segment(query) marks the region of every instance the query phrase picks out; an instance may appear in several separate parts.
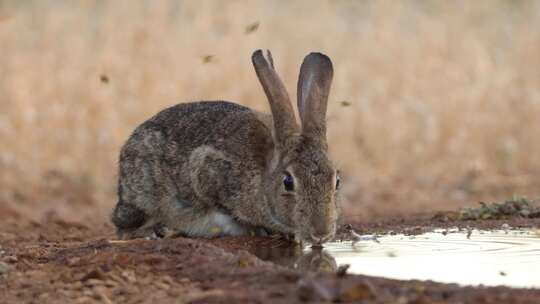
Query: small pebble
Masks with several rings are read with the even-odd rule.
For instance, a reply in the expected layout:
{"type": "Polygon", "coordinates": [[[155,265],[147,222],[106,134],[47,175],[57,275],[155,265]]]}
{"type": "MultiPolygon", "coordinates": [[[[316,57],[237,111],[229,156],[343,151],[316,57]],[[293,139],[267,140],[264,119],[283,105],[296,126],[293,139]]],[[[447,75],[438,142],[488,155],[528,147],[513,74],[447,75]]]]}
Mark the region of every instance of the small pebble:
{"type": "Polygon", "coordinates": [[[467,227],[467,236],[466,234],[467,239],[470,239],[471,235],[472,235],[473,229],[469,227],[467,227]]]}
{"type": "Polygon", "coordinates": [[[5,262],[10,263],[16,263],[18,260],[16,256],[6,256],[4,259],[5,262]]]}
{"type": "Polygon", "coordinates": [[[344,265],[340,265],[337,270],[336,273],[338,277],[344,277],[347,273],[348,269],[350,268],[350,264],[342,264],[344,265]]]}
{"type": "Polygon", "coordinates": [[[6,263],[2,262],[0,262],[0,275],[8,274],[10,270],[10,266],[6,263]]]}

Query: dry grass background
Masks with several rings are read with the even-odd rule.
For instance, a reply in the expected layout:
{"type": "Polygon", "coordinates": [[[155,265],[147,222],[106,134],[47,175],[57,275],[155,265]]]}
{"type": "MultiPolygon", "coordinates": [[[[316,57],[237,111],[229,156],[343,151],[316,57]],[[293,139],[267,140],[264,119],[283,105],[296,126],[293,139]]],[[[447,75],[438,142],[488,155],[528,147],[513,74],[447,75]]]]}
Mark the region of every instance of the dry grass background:
{"type": "Polygon", "coordinates": [[[0,202],[21,210],[41,210],[104,217],[115,202],[116,162],[120,146],[136,125],[166,106],[182,101],[209,99],[233,100],[260,110],[268,109],[250,62],[250,55],[256,48],[271,48],[279,71],[294,97],[298,69],[304,55],[313,49],[327,53],[334,61],[335,75],[328,113],[331,151],[343,174],[346,207],[350,218],[358,219],[440,209],[452,209],[481,200],[501,199],[516,194],[537,198],[540,186],[540,2],[530,1],[136,1],[129,0],[43,1],[3,1],[0,6],[0,202]]]}

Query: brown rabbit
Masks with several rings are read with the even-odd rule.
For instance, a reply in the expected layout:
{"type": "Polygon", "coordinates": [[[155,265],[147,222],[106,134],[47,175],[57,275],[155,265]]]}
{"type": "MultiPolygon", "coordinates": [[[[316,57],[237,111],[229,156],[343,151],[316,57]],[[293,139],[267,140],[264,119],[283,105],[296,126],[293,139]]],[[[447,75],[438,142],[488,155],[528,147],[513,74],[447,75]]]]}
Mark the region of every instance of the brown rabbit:
{"type": "Polygon", "coordinates": [[[120,198],[111,216],[120,238],[152,237],[175,234],[193,237],[213,237],[231,235],[278,233],[294,236],[296,240],[320,245],[334,237],[339,214],[338,193],[340,180],[335,167],[329,159],[326,135],[326,109],[333,73],[332,63],[328,57],[319,53],[312,53],[306,56],[301,67],[298,84],[298,106],[302,127],[297,123],[288,94],[274,68],[270,51],[265,59],[262,50],[257,50],[252,57],[253,66],[270,104],[272,115],[262,114],[240,105],[224,101],[209,101],[178,104],[162,111],[139,126],[132,134],[120,153],[118,194],[120,198]]]}

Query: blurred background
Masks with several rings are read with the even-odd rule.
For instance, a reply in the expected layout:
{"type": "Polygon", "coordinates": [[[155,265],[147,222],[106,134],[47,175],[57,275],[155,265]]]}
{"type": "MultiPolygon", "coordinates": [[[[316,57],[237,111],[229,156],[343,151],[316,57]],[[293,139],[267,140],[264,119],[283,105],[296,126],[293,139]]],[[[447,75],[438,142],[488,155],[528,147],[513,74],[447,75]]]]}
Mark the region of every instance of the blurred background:
{"type": "Polygon", "coordinates": [[[0,206],[36,218],[50,212],[81,218],[88,217],[105,221],[116,200],[117,159],[120,147],[135,127],[163,108],[184,101],[225,99],[267,112],[267,104],[250,62],[250,56],[256,48],[272,49],[276,66],[292,96],[296,96],[296,82],[302,57],[311,51],[322,51],[333,58],[335,73],[328,111],[330,151],[342,173],[347,219],[360,221],[438,210],[452,210],[478,202],[504,199],[514,195],[523,195],[535,200],[540,191],[540,2],[534,1],[217,1],[48,0],[32,1],[0,0],[0,206]]]}

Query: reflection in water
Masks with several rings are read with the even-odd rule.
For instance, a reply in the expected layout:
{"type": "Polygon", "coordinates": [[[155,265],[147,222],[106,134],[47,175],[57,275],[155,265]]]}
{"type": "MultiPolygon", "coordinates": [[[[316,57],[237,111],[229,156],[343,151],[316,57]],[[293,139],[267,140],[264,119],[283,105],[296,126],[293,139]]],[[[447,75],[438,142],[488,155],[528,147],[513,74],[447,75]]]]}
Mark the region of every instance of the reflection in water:
{"type": "Polygon", "coordinates": [[[304,254],[299,257],[296,263],[296,269],[303,271],[330,272],[335,272],[337,269],[337,264],[335,258],[323,249],[321,248],[312,248],[311,250],[304,254]]]}
{"type": "Polygon", "coordinates": [[[291,247],[289,243],[284,245],[269,247],[259,247],[252,252],[261,259],[271,261],[277,264],[302,271],[325,272],[335,272],[337,269],[337,264],[335,258],[325,250],[322,248],[312,248],[309,250],[304,252],[301,246],[297,245],[291,247]]]}
{"type": "Polygon", "coordinates": [[[354,246],[349,242],[326,243],[324,249],[294,247],[262,248],[256,254],[263,259],[272,261],[281,265],[305,271],[335,271],[339,265],[350,264],[349,273],[354,273],[400,279],[410,279],[429,280],[466,285],[504,285],[518,287],[540,287],[540,235],[534,231],[473,231],[471,235],[456,230],[449,233],[434,232],[415,236],[396,235],[380,237],[377,242],[369,241],[361,241],[354,246]]]}

